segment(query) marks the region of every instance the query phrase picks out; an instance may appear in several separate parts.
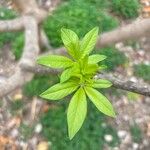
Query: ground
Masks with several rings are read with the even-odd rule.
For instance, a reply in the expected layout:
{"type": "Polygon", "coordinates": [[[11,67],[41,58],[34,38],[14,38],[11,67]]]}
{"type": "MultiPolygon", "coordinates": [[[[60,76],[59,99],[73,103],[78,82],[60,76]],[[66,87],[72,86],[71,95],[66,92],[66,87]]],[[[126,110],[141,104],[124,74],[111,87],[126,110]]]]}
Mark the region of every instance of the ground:
{"type": "MultiPolygon", "coordinates": [[[[0,148],[17,149],[26,149],[27,147],[34,150],[39,149],[53,145],[52,141],[49,140],[43,133],[43,124],[41,120],[41,115],[48,112],[48,110],[54,110],[58,107],[60,107],[60,104],[56,104],[48,103],[40,99],[38,96],[30,97],[23,95],[22,89],[17,89],[17,90],[3,98],[0,102],[0,148]]],[[[104,128],[109,125],[113,127],[116,131],[119,141],[114,147],[110,147],[110,143],[111,143],[114,137],[112,134],[104,133],[104,149],[107,150],[149,150],[150,144],[150,98],[144,96],[129,92],[118,90],[113,89],[106,93],[106,94],[112,102],[114,107],[116,111],[117,117],[113,119],[106,117],[106,122],[104,122],[100,125],[104,128]]],[[[114,72],[118,77],[122,75],[126,76],[126,78],[130,78],[134,81],[138,80],[134,73],[134,65],[144,63],[142,64],[150,65],[149,37],[144,37],[136,41],[132,41],[124,43],[117,43],[115,46],[118,50],[124,53],[127,57],[128,61],[125,65],[117,66],[114,71],[114,72]]],[[[10,50],[10,46],[8,43],[0,52],[0,78],[1,82],[4,78],[6,78],[14,72],[16,64],[15,61],[15,57],[10,50]]],[[[143,82],[143,78],[137,78],[142,82],[143,82]]],[[[125,24],[130,21],[123,21],[123,24],[125,24]]]]}

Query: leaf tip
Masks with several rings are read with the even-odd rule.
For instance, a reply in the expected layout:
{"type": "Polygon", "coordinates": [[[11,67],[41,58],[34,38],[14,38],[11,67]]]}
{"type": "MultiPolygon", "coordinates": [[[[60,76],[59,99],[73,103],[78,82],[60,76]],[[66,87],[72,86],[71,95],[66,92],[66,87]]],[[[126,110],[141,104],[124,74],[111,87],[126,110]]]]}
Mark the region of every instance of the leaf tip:
{"type": "Polygon", "coordinates": [[[64,27],[62,27],[61,30],[61,32],[65,32],[63,31],[68,30],[64,27]]]}
{"type": "Polygon", "coordinates": [[[115,111],[111,117],[116,118],[117,117],[115,111]]]}
{"type": "Polygon", "coordinates": [[[93,28],[93,31],[97,32],[96,33],[97,35],[99,31],[99,27],[97,26],[93,28]]]}
{"type": "Polygon", "coordinates": [[[72,140],[75,135],[70,135],[69,133],[69,139],[72,140]]]}

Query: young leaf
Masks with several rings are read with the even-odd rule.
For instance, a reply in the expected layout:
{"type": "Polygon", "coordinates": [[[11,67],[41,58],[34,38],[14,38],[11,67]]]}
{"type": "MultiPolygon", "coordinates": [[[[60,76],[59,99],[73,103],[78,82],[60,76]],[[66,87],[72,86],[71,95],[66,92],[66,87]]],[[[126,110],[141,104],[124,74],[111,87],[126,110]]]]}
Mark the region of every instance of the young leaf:
{"type": "Polygon", "coordinates": [[[98,27],[96,27],[94,28],[85,35],[81,43],[81,47],[80,50],[82,54],[82,59],[85,55],[89,55],[89,54],[92,50],[94,47],[95,46],[98,35],[98,27]]]}
{"type": "Polygon", "coordinates": [[[80,66],[76,63],[74,63],[73,67],[71,67],[63,71],[62,75],[61,73],[60,82],[62,83],[66,81],[72,77],[74,75],[79,73],[80,72],[79,67],[80,66]]]}
{"type": "Polygon", "coordinates": [[[112,84],[110,81],[102,79],[97,79],[99,80],[94,80],[93,85],[92,83],[92,87],[97,88],[107,88],[113,85],[112,84]]]}
{"type": "Polygon", "coordinates": [[[115,117],[115,113],[111,104],[106,97],[96,90],[90,87],[85,87],[85,90],[89,98],[97,108],[98,110],[107,115],[113,117],[115,117]]]}
{"type": "Polygon", "coordinates": [[[68,52],[73,58],[78,59],[79,51],[79,39],[76,33],[69,29],[62,28],[61,31],[61,37],[64,44],[68,51],[68,52]]]}
{"type": "Polygon", "coordinates": [[[77,132],[78,132],[82,125],[85,119],[87,111],[87,105],[86,96],[84,91],[81,87],[74,95],[71,100],[68,108],[67,117],[68,126],[69,138],[72,139],[77,132]]]}
{"type": "Polygon", "coordinates": [[[105,55],[100,55],[97,54],[89,56],[88,63],[90,64],[94,64],[99,62],[102,61],[107,58],[105,55]]]}
{"type": "Polygon", "coordinates": [[[72,66],[74,62],[70,59],[66,57],[62,56],[54,55],[49,55],[47,56],[42,56],[37,59],[38,64],[44,65],[52,68],[66,68],[72,66]]]}
{"type": "Polygon", "coordinates": [[[98,70],[99,66],[96,64],[88,64],[83,71],[83,74],[95,74],[98,70]]]}
{"type": "Polygon", "coordinates": [[[73,82],[68,82],[66,83],[59,83],[51,87],[41,94],[40,96],[43,98],[51,100],[57,100],[61,99],[75,91],[77,89],[78,85],[73,82]]]}
{"type": "Polygon", "coordinates": [[[83,56],[85,57],[79,60],[80,68],[80,69],[85,70],[88,64],[88,55],[85,55],[87,56],[83,56]]]}

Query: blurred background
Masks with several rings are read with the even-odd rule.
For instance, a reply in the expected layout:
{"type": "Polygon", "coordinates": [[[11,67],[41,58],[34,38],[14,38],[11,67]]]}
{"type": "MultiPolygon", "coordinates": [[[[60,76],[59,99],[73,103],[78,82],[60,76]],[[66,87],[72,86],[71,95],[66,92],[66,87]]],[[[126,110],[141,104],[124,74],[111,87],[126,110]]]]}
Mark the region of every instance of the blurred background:
{"type": "MultiPolygon", "coordinates": [[[[31,81],[24,85],[22,89],[18,89],[11,94],[3,98],[0,102],[0,148],[7,144],[6,140],[11,140],[10,145],[13,143],[17,148],[15,149],[26,149],[24,148],[43,150],[47,149],[54,150],[141,150],[150,150],[150,98],[130,92],[120,90],[113,88],[107,89],[102,91],[111,101],[116,110],[117,116],[114,120],[97,111],[97,110],[89,101],[88,106],[88,114],[83,126],[79,132],[71,142],[69,139],[67,133],[66,111],[69,101],[69,97],[60,102],[44,102],[41,108],[41,101],[43,101],[38,95],[55,83],[59,82],[59,76],[49,75],[35,75],[31,81]],[[29,119],[29,115],[33,115],[33,119],[29,119]],[[29,113],[31,109],[33,112],[29,113]]],[[[60,36],[60,30],[63,26],[73,30],[82,38],[84,34],[97,25],[100,29],[100,34],[114,29],[120,26],[123,26],[137,19],[141,19],[143,17],[141,11],[142,7],[145,7],[137,0],[63,0],[49,17],[44,21],[42,25],[48,37],[50,45],[55,48],[62,47],[62,42],[60,36]]],[[[94,53],[104,54],[109,58],[102,63],[108,66],[106,72],[112,72],[118,76],[123,75],[130,78],[133,82],[138,80],[150,83],[150,37],[144,37],[136,41],[129,41],[122,43],[118,43],[109,47],[95,50],[94,53]]],[[[6,33],[0,33],[0,78],[4,78],[4,75],[12,73],[17,62],[21,56],[24,43],[24,32],[8,32],[6,33]]],[[[0,0],[0,20],[3,20],[15,18],[19,15],[15,10],[16,10],[11,1],[0,0]]],[[[49,8],[51,5],[51,0],[38,0],[40,6],[49,8]]],[[[42,51],[47,51],[47,49],[43,47],[42,51]]]]}

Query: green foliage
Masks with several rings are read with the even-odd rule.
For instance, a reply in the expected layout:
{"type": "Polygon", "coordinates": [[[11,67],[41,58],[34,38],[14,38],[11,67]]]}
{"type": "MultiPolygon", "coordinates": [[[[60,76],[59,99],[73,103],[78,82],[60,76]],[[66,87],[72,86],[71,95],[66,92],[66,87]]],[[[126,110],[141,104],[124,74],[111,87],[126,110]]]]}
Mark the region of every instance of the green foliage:
{"type": "Polygon", "coordinates": [[[101,3],[97,0],[89,0],[88,2],[85,0],[73,0],[63,3],[55,10],[53,15],[48,17],[46,21],[44,23],[44,28],[49,39],[50,39],[52,46],[58,47],[58,46],[62,45],[62,43],[60,33],[60,29],[63,27],[68,28],[68,27],[73,30],[81,37],[86,33],[88,32],[88,29],[90,29],[96,26],[100,27],[101,31],[106,31],[110,30],[118,25],[118,21],[113,17],[106,13],[106,11],[100,8],[100,6],[98,10],[98,4],[102,6],[105,2],[101,0],[102,1],[101,3]]]}
{"type": "MultiPolygon", "coordinates": [[[[6,44],[12,42],[13,42],[13,41],[17,34],[16,33],[4,32],[6,33],[1,33],[0,36],[0,48],[1,48],[6,44]]],[[[0,20],[12,19],[16,17],[17,16],[16,12],[15,12],[12,10],[2,7],[0,7],[0,20]]]]}
{"type": "Polygon", "coordinates": [[[137,76],[142,78],[146,81],[150,82],[150,65],[142,64],[137,64],[139,65],[135,65],[134,68],[134,74],[137,76]]]}
{"type": "Polygon", "coordinates": [[[73,65],[73,61],[72,60],[68,58],[63,56],[53,55],[47,55],[49,56],[44,57],[46,56],[41,57],[38,59],[37,60],[37,61],[39,64],[47,66],[48,67],[57,68],[61,69],[59,68],[65,68],[69,67],[73,65]]]}
{"type": "Polygon", "coordinates": [[[105,9],[109,8],[110,4],[110,1],[108,0],[84,0],[82,1],[88,2],[92,5],[94,5],[98,8],[101,9],[105,9]]]}
{"type": "Polygon", "coordinates": [[[79,3],[87,3],[91,5],[95,6],[99,9],[105,9],[109,8],[110,4],[110,1],[108,0],[63,0],[66,1],[75,1],[79,3]]]}
{"type": "Polygon", "coordinates": [[[40,95],[44,90],[46,90],[49,86],[55,82],[57,82],[54,80],[57,80],[57,77],[53,78],[55,77],[51,75],[52,76],[41,75],[43,76],[38,75],[40,76],[36,75],[31,81],[25,84],[23,88],[23,92],[26,96],[31,97],[40,95]]]}
{"type": "Polygon", "coordinates": [[[132,136],[133,141],[137,143],[140,143],[142,140],[142,132],[138,125],[136,123],[130,127],[130,131],[132,136]]]}
{"type": "Polygon", "coordinates": [[[12,19],[16,17],[17,17],[17,13],[14,11],[5,7],[0,7],[0,20],[3,20],[12,19]]]}
{"type": "Polygon", "coordinates": [[[115,117],[115,113],[111,104],[106,97],[101,94],[101,93],[94,89],[90,87],[85,87],[85,92],[86,90],[87,95],[89,98],[97,108],[98,110],[109,116],[114,117],[115,117]]]}
{"type": "Polygon", "coordinates": [[[15,39],[12,44],[12,50],[15,56],[16,60],[19,60],[21,56],[23,51],[24,41],[24,35],[20,33],[15,39]]]}
{"type": "Polygon", "coordinates": [[[82,125],[85,119],[87,112],[87,104],[85,90],[84,92],[83,88],[80,88],[74,95],[71,100],[68,108],[67,118],[68,124],[68,130],[70,139],[72,139],[74,135],[78,132],[82,125]]]}
{"type": "MultiPolygon", "coordinates": [[[[17,60],[19,59],[22,53],[23,44],[24,42],[23,38],[23,34],[19,33],[21,32],[16,33],[8,32],[4,32],[6,33],[1,33],[0,36],[0,47],[1,49],[4,45],[9,44],[13,45],[12,46],[13,52],[17,60]]],[[[17,17],[17,13],[14,11],[13,10],[2,7],[0,7],[0,20],[3,20],[12,19],[16,17],[17,17]]]]}
{"type": "Polygon", "coordinates": [[[47,66],[53,68],[63,68],[64,70],[61,76],[61,82],[51,87],[40,95],[43,98],[51,100],[59,100],[65,97],[75,91],[76,91],[70,102],[67,115],[69,138],[72,139],[81,127],[84,121],[86,114],[87,109],[86,94],[96,107],[100,111],[108,116],[115,117],[115,113],[111,104],[107,99],[107,98],[93,88],[95,87],[98,88],[106,88],[111,86],[110,82],[106,80],[98,80],[93,78],[99,70],[103,70],[101,66],[99,66],[97,62],[106,58],[104,55],[96,55],[100,57],[91,57],[95,61],[89,63],[88,58],[89,60],[89,55],[95,46],[98,35],[98,29],[99,28],[95,27],[85,35],[81,42],[80,42],[78,37],[75,32],[71,30],[63,28],[61,32],[62,39],[67,50],[71,58],[66,58],[68,57],[62,56],[52,55],[39,57],[37,61],[39,64],[47,66]],[[75,71],[69,71],[73,69],[75,71]],[[68,78],[64,77],[68,75],[68,78]]]}
{"type": "Polygon", "coordinates": [[[140,5],[138,0],[112,0],[112,8],[113,10],[116,14],[125,18],[134,18],[138,16],[138,13],[140,5]]]}
{"type": "MultiPolygon", "coordinates": [[[[114,147],[118,145],[119,143],[119,138],[118,138],[116,130],[110,126],[106,124],[106,121],[104,115],[95,110],[94,106],[90,105],[89,104],[87,117],[79,133],[70,141],[67,135],[67,128],[64,122],[67,122],[66,118],[66,114],[65,112],[66,106],[62,105],[60,107],[56,107],[53,109],[51,109],[46,113],[41,116],[41,122],[43,126],[43,130],[42,133],[43,135],[47,140],[52,142],[50,149],[55,150],[63,150],[61,149],[68,150],[103,150],[104,143],[105,144],[109,144],[110,146],[114,147]],[[113,138],[112,142],[108,143],[104,140],[104,136],[107,134],[111,134],[113,138]]],[[[65,105],[67,105],[66,102],[65,105]]]]}
{"type": "Polygon", "coordinates": [[[98,80],[94,80],[94,83],[93,81],[92,87],[97,88],[107,88],[112,86],[112,83],[110,81],[102,79],[96,79],[98,80]]]}
{"type": "Polygon", "coordinates": [[[117,66],[124,65],[126,63],[127,59],[125,55],[123,54],[125,53],[120,52],[116,49],[113,47],[106,47],[108,48],[103,48],[99,50],[99,54],[107,56],[107,59],[102,62],[101,64],[106,65],[108,70],[110,71],[114,70],[117,66]]]}
{"type": "Polygon", "coordinates": [[[12,42],[16,36],[14,33],[6,32],[5,33],[1,33],[0,36],[0,47],[1,49],[4,45],[12,42]]]}
{"type": "Polygon", "coordinates": [[[101,61],[105,60],[107,57],[104,55],[100,55],[97,54],[89,56],[88,62],[90,63],[88,64],[92,64],[99,63],[101,61]]]}
{"type": "Polygon", "coordinates": [[[78,85],[73,82],[69,81],[64,83],[59,83],[51,87],[44,92],[40,95],[42,98],[53,100],[59,100],[65,97],[75,91],[78,87],[78,85]]]}

